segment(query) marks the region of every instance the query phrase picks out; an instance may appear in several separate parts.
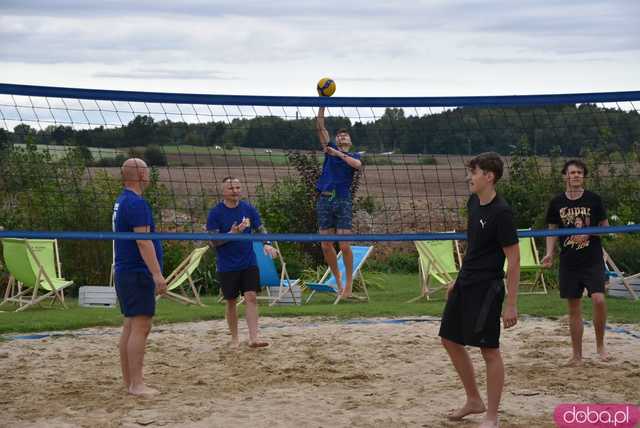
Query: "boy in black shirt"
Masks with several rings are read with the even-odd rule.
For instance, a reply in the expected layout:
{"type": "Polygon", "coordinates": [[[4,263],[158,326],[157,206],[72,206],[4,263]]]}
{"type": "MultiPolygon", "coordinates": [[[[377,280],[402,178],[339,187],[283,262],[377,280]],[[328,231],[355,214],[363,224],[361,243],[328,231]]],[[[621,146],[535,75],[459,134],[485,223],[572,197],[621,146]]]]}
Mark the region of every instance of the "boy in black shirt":
{"type": "MultiPolygon", "coordinates": [[[[560,296],[568,301],[570,328],[573,354],[568,365],[579,365],[582,361],[582,352],[583,322],[581,312],[581,298],[585,288],[592,300],[593,310],[593,323],[595,332],[597,352],[602,360],[606,361],[609,357],[604,345],[604,336],[606,321],[606,304],[604,294],[605,275],[602,246],[599,236],[582,234],[563,237],[559,238],[561,247],[559,276],[560,296]]],[[[596,194],[584,189],[584,180],[587,175],[586,165],[581,160],[568,160],[562,170],[566,183],[566,191],[551,200],[547,213],[547,221],[550,229],[598,226],[609,226],[606,211],[600,197],[596,194]]],[[[546,238],[546,254],[542,260],[543,266],[551,268],[558,236],[551,236],[546,238]]]]}
{"type": "Polygon", "coordinates": [[[482,153],[469,162],[467,177],[471,194],[468,203],[468,247],[456,282],[449,287],[447,301],[443,314],[439,335],[462,382],[466,393],[466,403],[447,417],[452,420],[459,420],[470,414],[487,412],[480,427],[494,427],[498,425],[497,414],[504,382],[504,367],[499,347],[500,324],[501,310],[505,329],[512,327],[517,323],[517,296],[520,272],[518,239],[512,212],[505,200],[496,193],[495,187],[503,172],[503,163],[497,153],[482,153]],[[480,396],[475,379],[473,366],[465,346],[479,346],[487,367],[487,408],[480,396]],[[508,293],[506,307],[502,312],[502,304],[505,296],[503,280],[505,255],[508,261],[507,280],[508,293]]]}

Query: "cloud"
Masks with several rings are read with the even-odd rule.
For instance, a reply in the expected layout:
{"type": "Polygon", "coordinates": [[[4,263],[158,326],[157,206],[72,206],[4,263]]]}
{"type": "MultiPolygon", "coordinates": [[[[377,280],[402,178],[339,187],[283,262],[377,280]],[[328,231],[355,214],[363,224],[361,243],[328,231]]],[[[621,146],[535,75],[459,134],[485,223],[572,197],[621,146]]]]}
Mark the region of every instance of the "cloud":
{"type": "Polygon", "coordinates": [[[146,69],[128,69],[121,71],[97,71],[92,74],[93,77],[102,78],[129,79],[162,79],[213,80],[243,80],[238,76],[228,76],[218,71],[179,69],[146,69]]]}

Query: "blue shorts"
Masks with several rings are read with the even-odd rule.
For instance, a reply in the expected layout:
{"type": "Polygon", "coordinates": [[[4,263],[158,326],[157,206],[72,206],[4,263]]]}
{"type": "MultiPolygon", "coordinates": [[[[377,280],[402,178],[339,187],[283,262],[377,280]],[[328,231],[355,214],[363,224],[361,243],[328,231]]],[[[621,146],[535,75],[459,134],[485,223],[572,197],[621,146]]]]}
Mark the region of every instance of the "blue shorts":
{"type": "Polygon", "coordinates": [[[352,201],[350,197],[335,197],[323,195],[319,195],[316,210],[319,227],[320,230],[333,229],[352,229],[352,201]]]}
{"type": "Polygon", "coordinates": [[[124,272],[116,272],[115,277],[115,287],[122,314],[126,317],[143,316],[149,316],[151,317],[155,315],[155,285],[152,276],[146,272],[126,271],[124,272]]]}

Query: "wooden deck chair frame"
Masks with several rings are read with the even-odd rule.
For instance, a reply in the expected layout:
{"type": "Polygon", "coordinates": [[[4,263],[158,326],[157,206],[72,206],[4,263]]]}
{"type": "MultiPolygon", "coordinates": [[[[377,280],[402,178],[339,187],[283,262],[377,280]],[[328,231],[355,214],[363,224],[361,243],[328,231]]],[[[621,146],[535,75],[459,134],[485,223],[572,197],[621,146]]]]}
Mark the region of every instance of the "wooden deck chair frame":
{"type": "Polygon", "coordinates": [[[201,306],[205,306],[201,301],[198,290],[192,277],[193,273],[200,263],[202,258],[209,248],[208,244],[207,246],[196,248],[180,263],[166,279],[167,287],[167,291],[165,295],[157,295],[156,301],[163,297],[185,304],[191,304],[201,306]],[[186,292],[184,285],[187,282],[193,294],[193,298],[189,297],[186,292]],[[179,284],[175,284],[185,275],[185,279],[179,284]],[[178,293],[171,290],[178,290],[178,293]]]}
{"type": "MultiPolygon", "coordinates": [[[[421,260],[420,250],[418,248],[418,255],[419,277],[421,285],[421,294],[406,303],[412,303],[422,299],[430,300],[430,295],[435,293],[440,290],[447,287],[455,281],[452,272],[448,272],[442,265],[430,248],[426,247],[422,249],[424,250],[427,260],[421,260]],[[440,285],[435,288],[430,288],[429,285],[434,276],[432,272],[444,279],[444,282],[440,282],[440,285]],[[425,269],[424,263],[427,265],[425,269]]],[[[458,270],[462,264],[462,258],[458,240],[451,240],[453,244],[454,257],[458,264],[457,266],[458,270]]],[[[417,241],[414,243],[417,249],[417,241]]]]}
{"type": "MultiPolygon", "coordinates": [[[[13,238],[6,238],[1,241],[19,243],[23,243],[29,255],[31,256],[28,262],[33,272],[35,279],[33,286],[21,283],[11,274],[6,290],[4,298],[0,306],[7,302],[17,303],[19,307],[15,312],[19,312],[50,298],[52,306],[57,301],[65,308],[67,308],[64,299],[64,288],[73,285],[73,281],[63,280],[61,273],[61,265],[59,257],[59,250],[57,240],[52,240],[38,239],[34,240],[13,238]],[[61,286],[56,286],[50,275],[44,267],[42,262],[33,247],[38,242],[50,242],[53,247],[54,259],[53,263],[55,279],[63,281],[61,286]],[[47,292],[41,295],[38,295],[40,288],[44,288],[47,292]],[[42,285],[43,281],[48,284],[49,290],[42,285]]],[[[11,268],[9,263],[5,263],[7,268],[11,273],[11,268]]],[[[7,256],[5,253],[5,262],[7,256]]]]}
{"type": "MultiPolygon", "coordinates": [[[[522,279],[522,272],[535,272],[535,276],[533,281],[520,282],[520,285],[531,285],[528,291],[519,290],[517,294],[521,295],[548,294],[544,273],[535,241],[534,237],[519,237],[520,261],[521,277],[522,279]],[[529,265],[523,265],[523,260],[522,256],[523,252],[523,246],[527,245],[529,246],[533,260],[533,264],[529,265]],[[542,285],[542,290],[538,291],[535,290],[539,284],[542,285]]],[[[530,229],[520,229],[518,232],[532,230],[530,229]]],[[[505,273],[507,266],[507,262],[505,259],[505,273]]]]}
{"type": "Polygon", "coordinates": [[[631,280],[640,277],[640,273],[632,274],[634,275],[625,276],[623,272],[619,269],[615,262],[603,247],[603,255],[605,266],[607,270],[614,273],[616,277],[620,278],[625,288],[627,289],[634,300],[640,299],[631,286],[628,280],[631,280]]]}
{"type": "MultiPolygon", "coordinates": [[[[288,294],[290,294],[294,304],[298,304],[297,303],[293,287],[300,284],[300,279],[291,280],[287,271],[285,262],[277,242],[273,242],[271,245],[276,249],[278,253],[277,257],[281,264],[281,267],[279,276],[278,295],[273,297],[271,294],[271,288],[276,288],[272,286],[265,286],[264,288],[262,283],[261,287],[266,290],[267,296],[262,296],[258,295],[257,300],[266,300],[270,302],[268,306],[273,306],[283,299],[282,298],[288,294]]],[[[237,304],[238,306],[244,302],[244,295],[239,300],[237,304]]],[[[258,240],[253,242],[259,242],[258,240]]]]}
{"type": "MultiPolygon", "coordinates": [[[[364,277],[362,274],[362,268],[373,250],[374,246],[368,246],[367,250],[360,262],[358,266],[354,266],[353,279],[355,283],[356,278],[359,278],[362,283],[364,296],[351,296],[355,299],[365,301],[369,301],[369,296],[364,277]]],[[[329,266],[317,284],[324,284],[332,273],[329,266]]],[[[333,304],[335,305],[339,303],[342,298],[342,294],[335,290],[337,296],[333,304]]],[[[313,290],[309,296],[304,303],[308,303],[316,292],[316,290],[313,290]]],[[[337,254],[338,266],[342,258],[342,250],[337,254]]],[[[360,246],[351,246],[355,248],[360,246]]]]}

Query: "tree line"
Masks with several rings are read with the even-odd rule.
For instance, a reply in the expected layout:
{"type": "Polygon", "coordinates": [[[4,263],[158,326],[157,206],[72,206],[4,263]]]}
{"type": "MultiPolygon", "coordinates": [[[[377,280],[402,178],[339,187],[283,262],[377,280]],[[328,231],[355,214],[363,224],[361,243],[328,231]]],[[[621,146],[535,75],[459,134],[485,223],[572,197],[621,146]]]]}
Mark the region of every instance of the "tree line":
{"type": "MultiPolygon", "coordinates": [[[[558,151],[566,156],[579,156],[590,150],[601,150],[609,152],[627,152],[640,143],[640,115],[637,111],[598,107],[592,104],[534,107],[494,108],[458,108],[427,115],[408,115],[402,108],[387,108],[382,116],[369,121],[359,120],[338,116],[328,117],[326,123],[330,132],[343,127],[349,128],[356,150],[377,153],[390,152],[410,154],[470,154],[485,151],[496,151],[502,154],[512,153],[519,140],[526,136],[535,155],[547,155],[558,151]]],[[[75,129],[69,126],[51,125],[44,129],[36,129],[25,123],[19,124],[11,131],[0,130],[0,147],[29,140],[37,144],[108,148],[126,148],[151,146],[184,145],[230,149],[237,146],[251,148],[268,148],[290,150],[316,150],[318,146],[313,118],[290,119],[274,116],[235,119],[230,122],[216,121],[205,123],[191,123],[156,119],[148,115],[138,115],[125,126],[111,127],[98,126],[88,129],[75,129]]]]}

